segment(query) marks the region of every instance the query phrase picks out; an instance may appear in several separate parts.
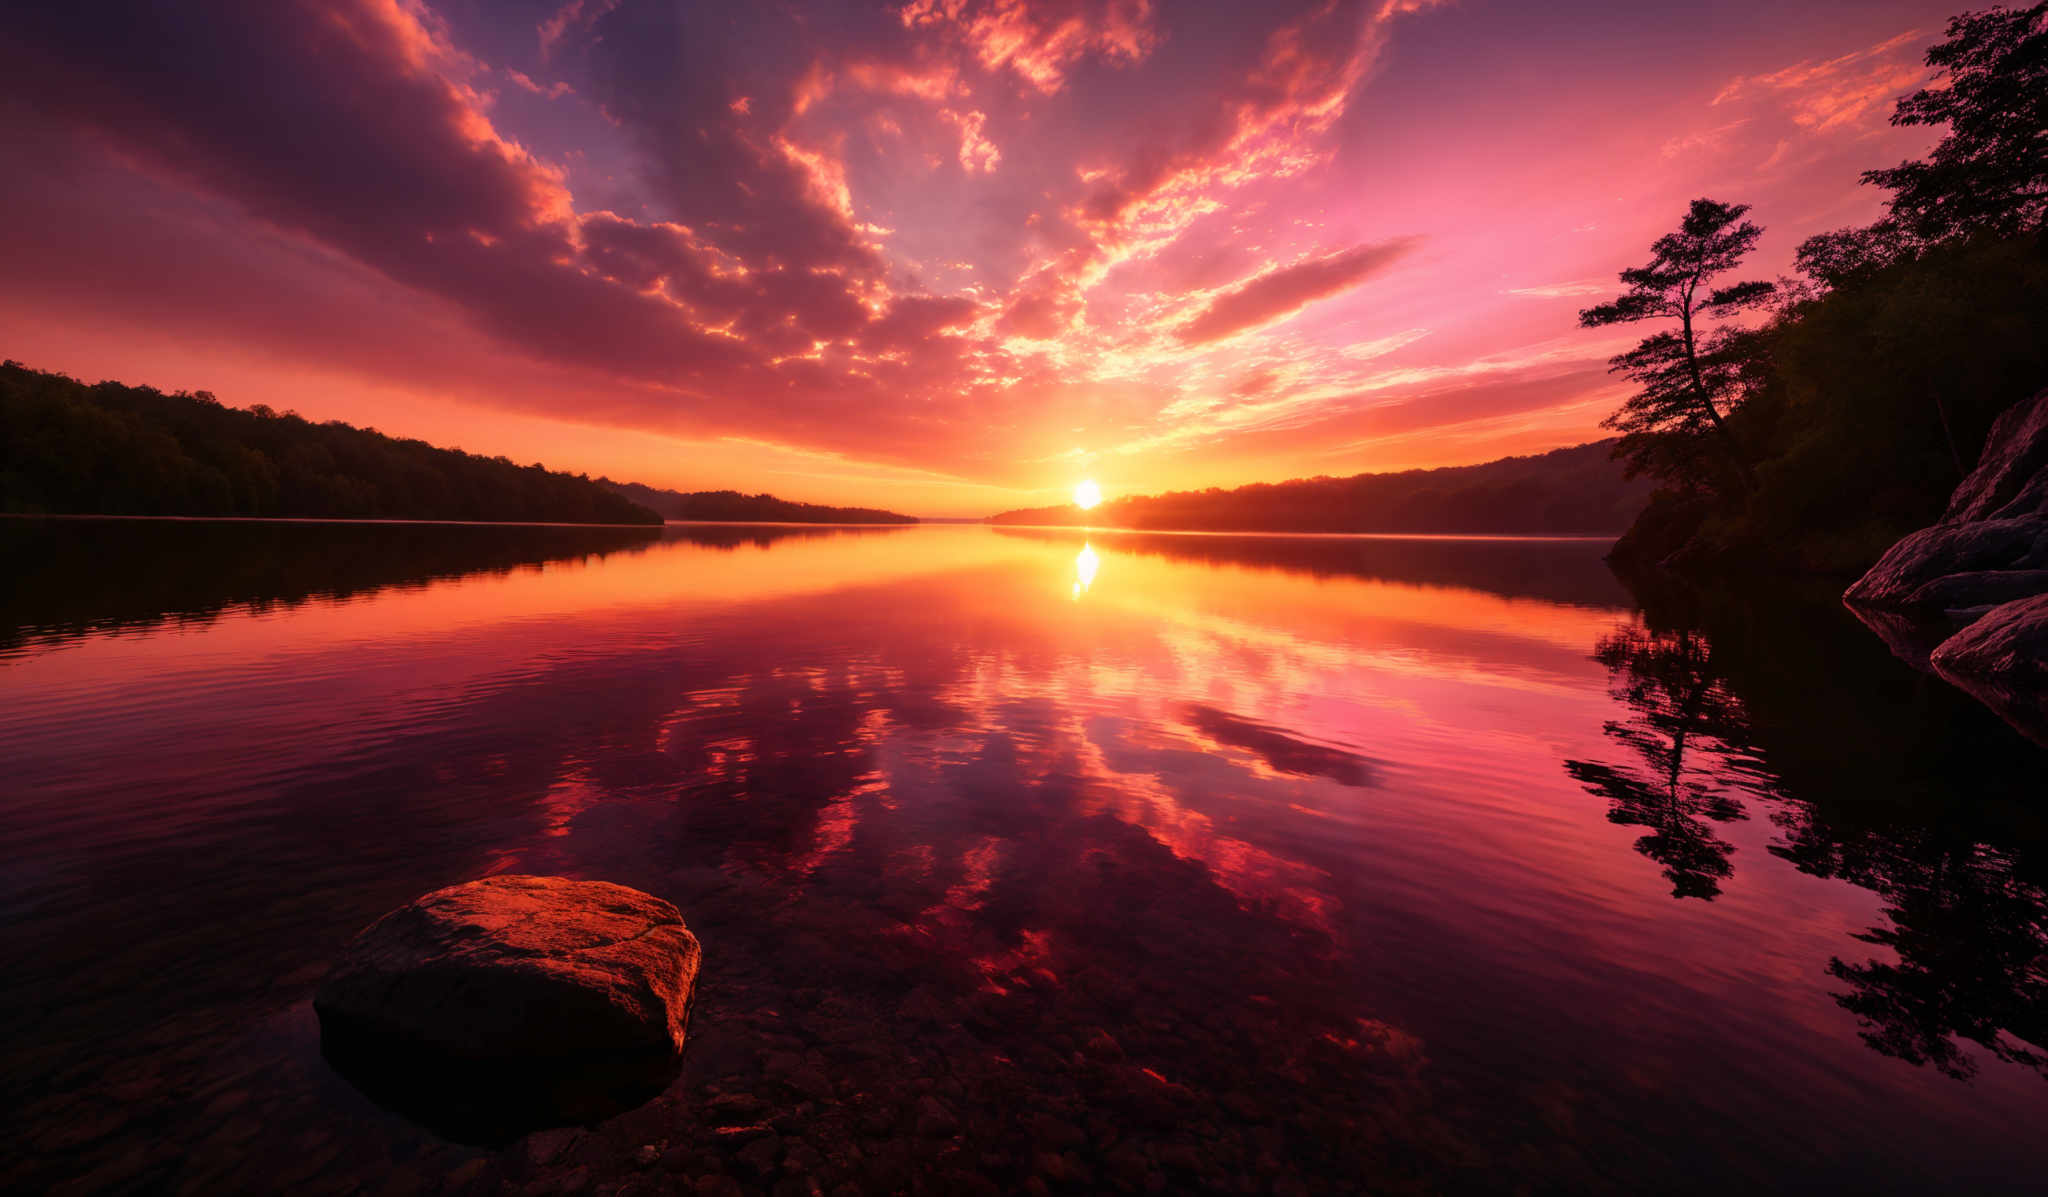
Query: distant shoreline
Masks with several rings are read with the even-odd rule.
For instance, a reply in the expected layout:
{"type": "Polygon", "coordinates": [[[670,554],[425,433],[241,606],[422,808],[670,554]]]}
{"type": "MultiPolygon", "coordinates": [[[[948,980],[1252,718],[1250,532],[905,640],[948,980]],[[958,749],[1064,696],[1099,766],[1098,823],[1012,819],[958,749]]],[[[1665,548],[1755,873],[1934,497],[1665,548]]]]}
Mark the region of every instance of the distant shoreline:
{"type": "Polygon", "coordinates": [[[1151,529],[1104,525],[1053,524],[1009,524],[984,521],[984,526],[1000,529],[1156,536],[1285,538],[1294,539],[1326,539],[1505,541],[1614,542],[1620,533],[1547,534],[1537,533],[1322,532],[1242,529],[1211,530],[1205,529],[1151,529]]]}
{"type": "Polygon", "coordinates": [[[587,523],[531,521],[464,520],[419,518],[373,518],[151,515],[108,513],[58,513],[0,512],[0,519],[21,520],[107,521],[113,520],[188,523],[222,523],[340,525],[596,528],[634,529],[655,531],[666,524],[638,523],[587,523]]]}
{"type": "Polygon", "coordinates": [[[0,512],[0,519],[19,521],[114,521],[171,523],[345,526],[436,526],[496,528],[600,528],[654,531],[668,527],[748,527],[904,529],[918,527],[981,527],[1004,530],[1112,535],[1327,540],[1573,542],[1614,542],[1619,534],[1428,533],[1267,531],[1263,530],[1139,529],[1104,525],[1049,524],[1007,524],[968,520],[911,524],[748,520],[665,520],[662,524],[410,519],[155,515],[0,512]]]}

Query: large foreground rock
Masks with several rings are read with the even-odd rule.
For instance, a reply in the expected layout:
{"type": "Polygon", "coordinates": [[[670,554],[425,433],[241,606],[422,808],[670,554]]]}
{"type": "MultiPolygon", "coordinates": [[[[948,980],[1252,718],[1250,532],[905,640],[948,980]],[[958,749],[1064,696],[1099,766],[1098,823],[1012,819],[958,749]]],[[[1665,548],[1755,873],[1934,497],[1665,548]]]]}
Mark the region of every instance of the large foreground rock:
{"type": "Polygon", "coordinates": [[[500,876],[436,891],[381,918],[358,935],[315,999],[326,1056],[374,1098],[458,1139],[501,1140],[538,1127],[601,1119],[655,1095],[675,1072],[685,1038],[702,951],[674,906],[642,892],[614,884],[532,876],[500,876]]]}

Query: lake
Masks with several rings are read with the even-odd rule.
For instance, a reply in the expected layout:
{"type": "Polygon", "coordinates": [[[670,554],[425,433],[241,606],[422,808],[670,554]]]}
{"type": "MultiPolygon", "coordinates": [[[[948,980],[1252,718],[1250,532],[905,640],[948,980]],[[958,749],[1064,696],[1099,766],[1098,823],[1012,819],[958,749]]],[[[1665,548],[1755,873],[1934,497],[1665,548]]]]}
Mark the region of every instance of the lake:
{"type": "Polygon", "coordinates": [[[1127,534],[940,526],[894,529],[672,526],[666,530],[5,520],[0,632],[0,1186],[12,1191],[716,1192],[2023,1191],[2048,1169],[2048,754],[1939,681],[1913,671],[1831,601],[1631,592],[1602,565],[1603,542],[1127,534]],[[588,1130],[543,1133],[500,1150],[453,1142],[366,1099],[324,1064],[310,998],[356,930],[424,891],[502,871],[614,880],[676,902],[707,953],[681,1077],[654,1102],[588,1130]]]}

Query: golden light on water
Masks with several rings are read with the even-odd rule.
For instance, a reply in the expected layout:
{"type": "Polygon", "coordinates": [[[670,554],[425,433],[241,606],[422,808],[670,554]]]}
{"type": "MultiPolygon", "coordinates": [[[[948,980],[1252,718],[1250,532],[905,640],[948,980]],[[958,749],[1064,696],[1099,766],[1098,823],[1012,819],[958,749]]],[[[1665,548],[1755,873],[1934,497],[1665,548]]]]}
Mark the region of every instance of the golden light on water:
{"type": "Polygon", "coordinates": [[[1084,547],[1075,559],[1075,580],[1072,591],[1072,597],[1076,600],[1091,587],[1099,566],[1099,559],[1089,544],[1084,543],[1084,547]]]}
{"type": "Polygon", "coordinates": [[[1074,493],[1074,503],[1083,510],[1095,508],[1102,500],[1101,489],[1093,479],[1081,481],[1076,487],[1074,493]]]}

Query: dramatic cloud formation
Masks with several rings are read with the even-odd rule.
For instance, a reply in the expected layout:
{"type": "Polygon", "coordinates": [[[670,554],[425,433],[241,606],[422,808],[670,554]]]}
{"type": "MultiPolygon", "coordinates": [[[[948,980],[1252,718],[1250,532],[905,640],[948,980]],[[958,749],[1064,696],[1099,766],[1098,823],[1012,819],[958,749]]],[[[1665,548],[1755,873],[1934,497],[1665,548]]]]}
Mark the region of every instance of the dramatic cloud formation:
{"type": "Polygon", "coordinates": [[[618,0],[229,0],[197,6],[129,0],[82,8],[17,6],[0,19],[0,281],[7,356],[83,374],[182,386],[659,484],[745,487],[953,514],[1045,500],[1088,469],[1116,491],[1466,461],[1588,439],[1615,387],[1599,368],[1612,343],[1571,333],[1571,314],[1700,192],[1756,203],[1778,266],[1801,234],[1869,214],[1855,171],[1918,147],[1883,120],[1949,5],[1887,0],[1780,9],[1744,0],[1745,32],[1705,44],[1688,9],[1579,0],[1543,11],[1480,0],[1300,0],[1167,6],[1146,0],[911,0],[868,7],[618,0]]]}

